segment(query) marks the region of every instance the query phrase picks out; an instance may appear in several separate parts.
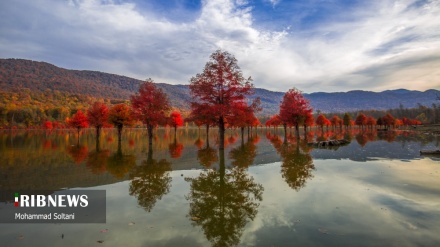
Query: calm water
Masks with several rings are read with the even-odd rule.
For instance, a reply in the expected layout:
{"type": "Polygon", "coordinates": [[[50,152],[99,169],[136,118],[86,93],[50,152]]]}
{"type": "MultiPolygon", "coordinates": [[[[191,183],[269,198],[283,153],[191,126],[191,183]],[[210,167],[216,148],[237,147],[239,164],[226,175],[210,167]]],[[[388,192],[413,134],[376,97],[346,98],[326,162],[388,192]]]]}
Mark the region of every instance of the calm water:
{"type": "MultiPolygon", "coordinates": [[[[137,246],[440,246],[440,159],[435,157],[420,157],[419,149],[439,149],[440,137],[406,132],[379,133],[355,130],[350,133],[331,132],[321,133],[309,132],[306,139],[351,139],[351,144],[334,149],[314,149],[306,145],[303,134],[299,142],[289,134],[287,144],[283,144],[284,134],[282,130],[273,131],[259,130],[241,140],[240,133],[229,130],[226,137],[228,145],[223,152],[218,152],[216,130],[211,131],[208,142],[204,130],[190,129],[179,129],[175,139],[173,130],[156,130],[154,147],[149,150],[145,130],[126,130],[119,149],[116,132],[105,129],[98,147],[92,131],[84,131],[78,144],[76,134],[65,131],[0,132],[0,190],[56,190],[88,188],[107,190],[107,224],[0,224],[0,246],[137,246]]],[[[1,197],[0,209],[6,205],[1,197]]]]}

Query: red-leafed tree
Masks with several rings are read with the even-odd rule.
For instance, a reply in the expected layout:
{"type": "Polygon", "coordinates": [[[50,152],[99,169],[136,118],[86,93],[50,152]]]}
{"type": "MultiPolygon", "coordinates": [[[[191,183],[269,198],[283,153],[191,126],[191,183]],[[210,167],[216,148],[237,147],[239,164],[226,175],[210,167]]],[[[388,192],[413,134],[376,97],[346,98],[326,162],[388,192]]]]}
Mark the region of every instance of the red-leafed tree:
{"type": "Polygon", "coordinates": [[[303,121],[304,130],[307,131],[307,127],[309,127],[313,126],[315,121],[312,113],[310,111],[310,113],[306,115],[306,118],[304,122],[303,121]]]}
{"type": "Polygon", "coordinates": [[[386,115],[382,117],[382,124],[388,127],[388,128],[395,125],[395,119],[392,115],[388,113],[387,115],[386,113],[386,115]]]}
{"type": "Polygon", "coordinates": [[[235,104],[232,108],[234,112],[231,116],[227,118],[227,123],[228,123],[230,127],[239,127],[241,130],[241,135],[242,143],[244,140],[244,128],[248,126],[248,128],[259,124],[259,120],[255,117],[254,112],[259,110],[259,99],[253,103],[253,104],[249,106],[244,102],[239,102],[235,104]]]}
{"type": "Polygon", "coordinates": [[[342,129],[343,120],[338,116],[334,115],[330,121],[331,121],[331,125],[333,126],[334,129],[336,126],[340,126],[342,129]]]}
{"type": "Polygon", "coordinates": [[[368,116],[366,121],[366,125],[370,127],[370,128],[374,128],[372,127],[375,126],[377,122],[375,118],[371,116],[368,116]]]}
{"type": "Polygon", "coordinates": [[[177,127],[183,126],[183,119],[179,111],[172,111],[169,118],[169,123],[174,129],[174,135],[176,135],[177,127]]]}
{"type": "Polygon", "coordinates": [[[205,125],[206,127],[206,139],[208,143],[209,141],[209,128],[210,126],[214,126],[216,125],[216,121],[215,116],[211,115],[209,111],[209,108],[202,104],[195,103],[191,103],[191,111],[190,115],[189,120],[194,122],[198,127],[205,125]]]}
{"type": "Polygon", "coordinates": [[[108,120],[109,110],[107,106],[104,103],[100,102],[95,102],[87,111],[87,119],[90,125],[95,127],[96,131],[96,134],[97,142],[99,141],[100,133],[101,128],[106,124],[108,120]]]}
{"type": "Polygon", "coordinates": [[[149,143],[150,147],[152,145],[153,135],[153,130],[155,126],[164,121],[166,112],[170,110],[170,106],[169,101],[167,96],[161,89],[157,88],[152,80],[148,79],[146,82],[140,85],[139,92],[131,96],[131,102],[133,109],[134,115],[147,126],[149,143]]]}
{"type": "Polygon", "coordinates": [[[108,121],[116,127],[118,132],[118,145],[120,148],[122,130],[124,125],[131,125],[133,122],[132,114],[131,110],[129,106],[125,104],[119,104],[112,106],[109,111],[109,114],[108,121]]]}
{"type": "Polygon", "coordinates": [[[321,114],[317,117],[316,121],[316,125],[320,126],[323,131],[323,126],[328,124],[329,120],[322,114],[321,114]]]}
{"type": "Polygon", "coordinates": [[[356,125],[360,126],[361,127],[365,126],[367,123],[367,116],[364,114],[362,113],[357,116],[355,121],[356,125]]]}
{"type": "Polygon", "coordinates": [[[302,94],[298,89],[293,88],[286,92],[281,103],[280,108],[279,116],[284,125],[285,135],[287,132],[287,125],[295,126],[296,134],[299,138],[299,125],[301,125],[305,122],[307,115],[312,113],[312,109],[308,101],[302,94]]]}
{"type": "Polygon", "coordinates": [[[88,123],[86,115],[80,110],[79,110],[72,116],[73,117],[69,119],[68,118],[66,122],[69,127],[75,128],[77,129],[78,137],[78,141],[77,145],[79,146],[79,139],[80,131],[82,128],[86,128],[88,127],[88,123]]]}
{"type": "Polygon", "coordinates": [[[275,128],[282,124],[281,119],[280,121],[279,115],[274,115],[270,117],[269,120],[266,121],[265,125],[271,127],[269,126],[274,126],[274,128],[275,128]]]}
{"type": "Polygon", "coordinates": [[[47,130],[49,130],[53,129],[53,125],[51,121],[45,121],[43,124],[43,128],[47,130]]]}
{"type": "Polygon", "coordinates": [[[205,67],[202,73],[196,75],[195,77],[191,78],[190,87],[191,94],[193,98],[192,107],[196,109],[200,107],[206,107],[206,110],[214,117],[216,124],[219,128],[219,148],[224,150],[224,145],[225,127],[226,119],[234,113],[233,108],[239,102],[244,102],[247,96],[253,94],[253,85],[250,78],[246,79],[244,78],[240,69],[234,56],[225,51],[218,50],[210,56],[210,61],[206,63],[205,67]]]}

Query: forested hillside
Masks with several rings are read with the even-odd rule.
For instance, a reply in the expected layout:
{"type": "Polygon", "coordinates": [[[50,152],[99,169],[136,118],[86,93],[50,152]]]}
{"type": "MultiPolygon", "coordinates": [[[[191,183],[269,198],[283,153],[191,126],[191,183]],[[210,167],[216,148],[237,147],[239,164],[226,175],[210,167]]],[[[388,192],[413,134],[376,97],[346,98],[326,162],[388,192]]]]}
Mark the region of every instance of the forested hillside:
{"type": "MultiPolygon", "coordinates": [[[[48,63],[19,59],[0,59],[0,126],[12,120],[30,125],[36,124],[40,119],[48,118],[54,120],[62,120],[78,109],[85,109],[93,102],[97,100],[112,104],[129,100],[130,95],[134,94],[142,81],[124,76],[94,71],[83,71],[60,68],[48,63]]],[[[423,105],[429,107],[439,103],[436,99],[440,92],[434,89],[423,92],[400,89],[381,92],[355,91],[332,93],[319,93],[304,94],[310,101],[315,111],[328,112],[341,112],[373,109],[380,110],[395,108],[413,108],[423,105]]],[[[173,85],[156,82],[158,87],[162,88],[168,96],[173,106],[184,111],[188,110],[190,97],[188,85],[173,85]]],[[[284,92],[275,92],[264,89],[256,88],[254,97],[260,97],[263,111],[257,114],[263,116],[269,116],[277,113],[284,92]]],[[[186,81],[182,81],[182,84],[187,84],[190,78],[186,81]]]]}

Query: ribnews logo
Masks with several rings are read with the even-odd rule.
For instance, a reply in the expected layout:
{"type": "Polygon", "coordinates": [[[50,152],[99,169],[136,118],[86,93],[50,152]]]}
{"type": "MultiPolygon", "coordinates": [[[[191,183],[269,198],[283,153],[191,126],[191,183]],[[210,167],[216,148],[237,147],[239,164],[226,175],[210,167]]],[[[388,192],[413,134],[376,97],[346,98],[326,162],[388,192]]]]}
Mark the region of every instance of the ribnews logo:
{"type": "Polygon", "coordinates": [[[17,192],[15,192],[15,201],[14,206],[17,207],[76,207],[88,207],[88,195],[46,195],[21,195],[17,192]]]}
{"type": "Polygon", "coordinates": [[[63,190],[61,191],[18,191],[14,192],[4,191],[0,191],[0,218],[0,223],[106,223],[106,190],[63,190]]]}

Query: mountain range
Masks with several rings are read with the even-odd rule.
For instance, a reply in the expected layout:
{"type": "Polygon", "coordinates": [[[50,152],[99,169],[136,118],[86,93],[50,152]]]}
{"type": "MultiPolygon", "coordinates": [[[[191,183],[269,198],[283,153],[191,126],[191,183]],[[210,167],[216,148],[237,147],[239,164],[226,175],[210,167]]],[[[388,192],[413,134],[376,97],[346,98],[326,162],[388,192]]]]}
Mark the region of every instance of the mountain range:
{"type": "MultiPolygon", "coordinates": [[[[58,91],[76,95],[87,95],[99,98],[123,100],[136,93],[142,81],[137,79],[119,75],[95,71],[63,69],[49,63],[20,59],[0,59],[0,91],[11,92],[26,88],[36,92],[58,91]]],[[[310,102],[315,111],[328,112],[342,112],[374,109],[379,110],[384,110],[401,107],[408,108],[418,107],[420,105],[431,106],[440,94],[439,90],[432,89],[423,92],[400,89],[380,92],[363,91],[359,90],[354,91],[329,93],[321,92],[303,94],[310,102]]],[[[156,83],[167,94],[173,106],[182,109],[189,109],[188,103],[191,98],[188,85],[174,85],[163,83],[156,83]]],[[[285,92],[276,92],[256,87],[254,97],[260,97],[263,110],[259,115],[267,116],[278,113],[279,105],[285,92]]]]}

